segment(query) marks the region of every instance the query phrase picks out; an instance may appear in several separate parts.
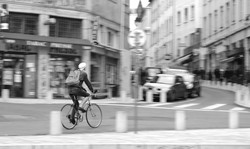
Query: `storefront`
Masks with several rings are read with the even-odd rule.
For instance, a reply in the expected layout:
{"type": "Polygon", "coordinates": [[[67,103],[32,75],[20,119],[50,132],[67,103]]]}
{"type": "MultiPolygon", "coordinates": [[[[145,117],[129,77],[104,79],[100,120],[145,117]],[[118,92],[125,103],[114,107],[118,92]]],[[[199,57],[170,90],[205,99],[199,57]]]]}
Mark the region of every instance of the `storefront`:
{"type": "Polygon", "coordinates": [[[71,70],[75,70],[80,62],[81,62],[81,46],[77,45],[68,44],[56,43],[50,43],[49,56],[49,62],[50,84],[50,88],[53,93],[53,97],[56,98],[68,98],[69,96],[67,87],[64,82],[70,71],[71,70]]]}
{"type": "Polygon", "coordinates": [[[64,83],[65,80],[68,73],[71,69],[75,69],[80,62],[83,61],[89,60],[90,52],[91,46],[90,42],[85,40],[75,39],[70,39],[47,37],[37,36],[18,34],[14,34],[6,33],[4,39],[0,41],[0,89],[9,89],[10,94],[9,97],[14,98],[46,98],[49,92],[52,93],[54,98],[68,98],[67,88],[64,83]]]}
{"type": "Polygon", "coordinates": [[[119,63],[120,53],[117,51],[108,47],[102,46],[95,46],[91,52],[91,81],[94,86],[95,87],[99,89],[111,89],[112,91],[112,96],[118,96],[119,92],[119,67],[119,63]]]}

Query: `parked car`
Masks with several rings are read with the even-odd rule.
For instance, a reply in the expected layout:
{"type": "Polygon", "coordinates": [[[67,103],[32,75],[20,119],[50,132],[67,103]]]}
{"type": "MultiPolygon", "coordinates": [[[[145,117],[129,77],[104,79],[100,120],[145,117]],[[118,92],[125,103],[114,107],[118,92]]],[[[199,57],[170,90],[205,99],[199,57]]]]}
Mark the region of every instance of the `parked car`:
{"type": "Polygon", "coordinates": [[[153,101],[159,101],[161,92],[164,90],[166,91],[166,95],[167,101],[174,101],[178,98],[181,98],[186,99],[188,95],[187,88],[184,82],[183,77],[177,75],[169,74],[158,74],[153,78],[151,82],[148,82],[144,84],[143,89],[143,99],[146,100],[147,92],[148,90],[152,90],[153,92],[153,101]]]}
{"type": "Polygon", "coordinates": [[[188,97],[201,96],[201,87],[199,78],[195,74],[191,73],[184,69],[167,69],[164,71],[162,71],[166,74],[173,74],[178,75],[183,77],[184,81],[185,85],[186,84],[188,92],[188,97]]]}

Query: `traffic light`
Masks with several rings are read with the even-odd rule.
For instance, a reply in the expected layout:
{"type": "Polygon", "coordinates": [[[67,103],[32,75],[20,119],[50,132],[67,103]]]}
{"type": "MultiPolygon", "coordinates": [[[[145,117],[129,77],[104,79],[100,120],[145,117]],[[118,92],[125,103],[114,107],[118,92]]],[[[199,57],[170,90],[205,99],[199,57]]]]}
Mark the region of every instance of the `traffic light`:
{"type": "Polygon", "coordinates": [[[9,28],[9,14],[8,10],[7,6],[8,8],[7,4],[2,4],[2,7],[0,9],[0,30],[8,30],[9,28]]]}

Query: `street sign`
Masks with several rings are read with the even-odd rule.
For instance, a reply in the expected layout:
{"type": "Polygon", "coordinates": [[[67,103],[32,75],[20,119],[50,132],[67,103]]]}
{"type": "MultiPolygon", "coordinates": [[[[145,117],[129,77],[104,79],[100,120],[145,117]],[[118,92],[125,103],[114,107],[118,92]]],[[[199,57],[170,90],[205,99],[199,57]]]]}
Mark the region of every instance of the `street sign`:
{"type": "Polygon", "coordinates": [[[133,47],[139,47],[144,45],[146,41],[146,35],[144,31],[140,29],[136,29],[132,31],[131,31],[128,36],[128,43],[133,47]]]}

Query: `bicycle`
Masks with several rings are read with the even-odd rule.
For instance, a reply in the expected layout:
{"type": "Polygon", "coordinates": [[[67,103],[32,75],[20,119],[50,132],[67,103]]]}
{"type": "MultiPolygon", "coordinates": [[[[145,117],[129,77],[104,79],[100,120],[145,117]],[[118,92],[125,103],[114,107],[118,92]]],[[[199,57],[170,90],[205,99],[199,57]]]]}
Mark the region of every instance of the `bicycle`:
{"type": "Polygon", "coordinates": [[[102,111],[100,107],[95,103],[91,103],[91,101],[92,97],[96,96],[95,94],[96,92],[91,95],[82,99],[81,104],[80,102],[79,107],[81,107],[85,109],[86,110],[83,114],[83,112],[78,109],[75,114],[75,124],[74,124],[70,121],[71,115],[73,108],[75,111],[74,104],[65,104],[61,109],[61,123],[64,128],[69,130],[74,128],[78,123],[83,121],[84,113],[85,115],[87,117],[85,117],[88,124],[91,128],[97,128],[101,125],[102,121],[102,111]],[[85,99],[87,100],[82,100],[85,99]]]}

